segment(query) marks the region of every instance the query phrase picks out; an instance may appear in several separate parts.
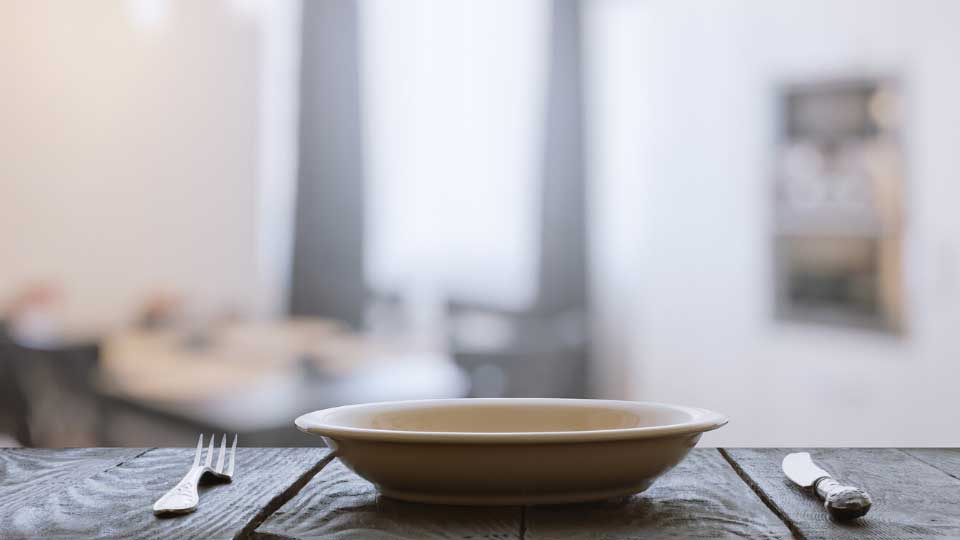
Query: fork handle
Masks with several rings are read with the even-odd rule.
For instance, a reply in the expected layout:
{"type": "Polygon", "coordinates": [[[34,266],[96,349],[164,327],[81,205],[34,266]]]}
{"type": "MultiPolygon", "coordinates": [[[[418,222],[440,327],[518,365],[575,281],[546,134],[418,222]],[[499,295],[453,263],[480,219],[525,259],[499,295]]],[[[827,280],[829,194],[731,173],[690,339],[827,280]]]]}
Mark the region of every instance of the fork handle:
{"type": "Polygon", "coordinates": [[[206,470],[204,466],[193,466],[179,483],[157,500],[153,507],[154,514],[183,514],[195,511],[199,502],[198,485],[200,479],[206,470]]]}

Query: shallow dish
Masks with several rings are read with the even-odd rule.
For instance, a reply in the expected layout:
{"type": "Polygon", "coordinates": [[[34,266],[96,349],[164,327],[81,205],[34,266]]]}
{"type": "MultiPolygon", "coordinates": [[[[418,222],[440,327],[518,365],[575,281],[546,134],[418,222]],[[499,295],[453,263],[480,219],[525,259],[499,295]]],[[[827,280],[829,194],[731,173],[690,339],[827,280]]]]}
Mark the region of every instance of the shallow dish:
{"type": "Polygon", "coordinates": [[[523,399],[452,399],[373,403],[338,407],[309,413],[295,419],[299,430],[320,435],[346,466],[374,484],[385,495],[402,500],[431,503],[477,505],[547,504],[599,500],[640,492],[682,460],[704,432],[719,428],[728,422],[724,415],[703,409],[655,403],[629,401],[527,398],[523,399]]]}

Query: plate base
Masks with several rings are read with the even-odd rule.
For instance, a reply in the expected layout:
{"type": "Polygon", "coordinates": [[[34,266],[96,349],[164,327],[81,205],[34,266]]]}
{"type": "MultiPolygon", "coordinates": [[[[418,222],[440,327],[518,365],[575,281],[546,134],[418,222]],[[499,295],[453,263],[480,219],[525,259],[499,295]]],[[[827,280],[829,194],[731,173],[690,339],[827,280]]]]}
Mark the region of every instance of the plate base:
{"type": "Polygon", "coordinates": [[[388,497],[408,502],[447,505],[474,506],[503,506],[563,504],[599,501],[628,496],[642,492],[653,483],[648,481],[637,485],[614,489],[524,494],[473,494],[429,493],[417,492],[378,487],[381,494],[388,497]]]}

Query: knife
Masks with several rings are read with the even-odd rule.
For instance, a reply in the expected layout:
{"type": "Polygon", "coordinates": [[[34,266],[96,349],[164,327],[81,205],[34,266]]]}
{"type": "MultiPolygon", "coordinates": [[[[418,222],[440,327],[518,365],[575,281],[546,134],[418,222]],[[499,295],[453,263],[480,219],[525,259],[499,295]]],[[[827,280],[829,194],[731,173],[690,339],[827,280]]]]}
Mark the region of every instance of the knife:
{"type": "Polygon", "coordinates": [[[825,507],[833,518],[839,520],[846,520],[858,518],[866,514],[872,506],[872,500],[867,493],[858,488],[841,484],[813,462],[809,453],[805,452],[788,454],[782,461],[782,468],[785,474],[792,482],[805,489],[814,491],[824,502],[825,507]]]}

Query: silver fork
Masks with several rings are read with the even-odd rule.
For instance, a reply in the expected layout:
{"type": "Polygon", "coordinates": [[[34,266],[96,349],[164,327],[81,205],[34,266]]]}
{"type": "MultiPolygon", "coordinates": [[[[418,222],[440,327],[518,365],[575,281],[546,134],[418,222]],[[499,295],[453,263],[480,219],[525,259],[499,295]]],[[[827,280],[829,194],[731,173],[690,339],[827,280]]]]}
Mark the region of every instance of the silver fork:
{"type": "Polygon", "coordinates": [[[224,470],[227,436],[224,434],[216,467],[211,466],[213,457],[215,436],[211,436],[205,462],[200,464],[203,442],[203,435],[201,434],[197,447],[194,462],[190,469],[177,485],[166,493],[153,505],[154,514],[183,514],[195,511],[199,502],[198,485],[200,480],[206,473],[223,481],[230,482],[234,473],[237,436],[235,435],[229,457],[229,462],[224,470]]]}

